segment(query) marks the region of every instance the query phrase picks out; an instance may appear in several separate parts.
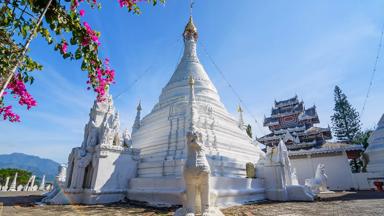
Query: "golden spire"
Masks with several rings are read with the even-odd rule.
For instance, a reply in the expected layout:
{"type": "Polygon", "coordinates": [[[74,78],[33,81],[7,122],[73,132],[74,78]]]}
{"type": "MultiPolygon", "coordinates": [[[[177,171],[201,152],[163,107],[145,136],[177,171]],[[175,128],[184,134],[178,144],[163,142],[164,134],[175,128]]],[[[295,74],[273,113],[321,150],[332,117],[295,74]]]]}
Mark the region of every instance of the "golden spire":
{"type": "Polygon", "coordinates": [[[193,4],[194,4],[193,0],[190,3],[190,15],[189,20],[186,26],[183,34],[185,39],[190,39],[192,36],[196,41],[198,36],[197,29],[193,22],[192,12],[193,4]]]}
{"type": "Polygon", "coordinates": [[[239,105],[238,106],[237,112],[238,111],[240,113],[244,112],[243,111],[242,107],[239,105]]]}
{"type": "Polygon", "coordinates": [[[193,19],[191,15],[189,18],[189,22],[187,24],[185,28],[184,34],[187,33],[196,33],[197,35],[197,29],[193,22],[193,19]]]}

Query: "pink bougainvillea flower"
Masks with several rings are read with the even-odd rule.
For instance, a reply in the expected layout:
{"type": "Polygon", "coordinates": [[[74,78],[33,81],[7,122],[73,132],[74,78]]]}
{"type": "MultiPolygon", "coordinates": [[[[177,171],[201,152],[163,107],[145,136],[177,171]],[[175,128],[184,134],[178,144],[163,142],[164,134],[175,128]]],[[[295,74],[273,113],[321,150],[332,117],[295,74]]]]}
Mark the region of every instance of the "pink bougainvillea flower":
{"type": "Polygon", "coordinates": [[[86,30],[87,35],[83,38],[82,45],[85,46],[89,45],[89,44],[91,40],[97,44],[98,46],[100,45],[99,38],[97,35],[97,32],[91,29],[90,25],[86,22],[83,22],[83,24],[86,30]]]}
{"type": "Polygon", "coordinates": [[[8,119],[10,122],[20,122],[20,118],[18,114],[13,113],[12,108],[12,106],[7,106],[3,107],[0,107],[0,115],[3,115],[3,119],[6,120],[8,119]]]}
{"type": "Polygon", "coordinates": [[[80,16],[84,16],[85,14],[85,10],[81,9],[79,12],[80,16]]]}
{"type": "Polygon", "coordinates": [[[124,7],[125,6],[130,9],[132,9],[132,8],[134,5],[135,4],[141,0],[118,0],[119,2],[120,7],[124,7]]]}
{"type": "MultiPolygon", "coordinates": [[[[7,90],[9,90],[12,95],[20,101],[17,102],[21,105],[26,105],[28,110],[38,104],[36,102],[30,93],[27,90],[23,81],[20,77],[22,77],[18,74],[16,74],[11,81],[7,86],[7,90]]],[[[0,106],[0,115],[2,115],[4,120],[8,119],[11,122],[20,122],[20,117],[12,111],[12,106],[0,106]]]]}
{"type": "Polygon", "coordinates": [[[16,98],[16,96],[19,97],[19,104],[22,105],[26,105],[28,110],[32,107],[37,105],[36,101],[34,99],[26,89],[24,82],[22,80],[18,79],[19,75],[15,75],[11,82],[8,84],[7,89],[11,90],[11,94],[13,94],[16,98]]]}
{"type": "Polygon", "coordinates": [[[65,41],[63,41],[61,47],[61,51],[64,55],[65,54],[67,53],[68,43],[65,41]]]}

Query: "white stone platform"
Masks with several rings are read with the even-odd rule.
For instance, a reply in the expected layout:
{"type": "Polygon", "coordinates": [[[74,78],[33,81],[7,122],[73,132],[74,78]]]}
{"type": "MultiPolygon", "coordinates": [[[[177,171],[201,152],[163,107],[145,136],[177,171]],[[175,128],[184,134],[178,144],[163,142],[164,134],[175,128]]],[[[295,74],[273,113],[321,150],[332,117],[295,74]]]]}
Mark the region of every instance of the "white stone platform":
{"type": "Polygon", "coordinates": [[[124,200],[126,194],[126,190],[115,190],[103,191],[99,191],[88,189],[78,189],[80,190],[72,189],[65,189],[55,196],[54,198],[50,199],[48,203],[53,204],[101,204],[118,202],[124,200]]]}
{"type": "MultiPolygon", "coordinates": [[[[145,202],[151,206],[168,206],[181,205],[184,198],[185,188],[183,178],[165,177],[160,177],[156,178],[134,178],[130,180],[128,192],[127,195],[128,199],[145,202]]],[[[265,199],[265,192],[262,179],[237,178],[235,177],[210,177],[210,183],[212,186],[212,194],[215,198],[215,204],[220,207],[236,205],[263,200],[265,199]]]]}

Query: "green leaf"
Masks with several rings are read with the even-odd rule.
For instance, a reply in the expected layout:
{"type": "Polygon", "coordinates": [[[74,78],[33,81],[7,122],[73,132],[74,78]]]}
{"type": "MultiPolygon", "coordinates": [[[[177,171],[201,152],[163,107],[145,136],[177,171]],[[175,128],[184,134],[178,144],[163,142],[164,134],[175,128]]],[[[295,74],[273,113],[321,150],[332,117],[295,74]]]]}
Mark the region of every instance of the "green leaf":
{"type": "Polygon", "coordinates": [[[75,53],[75,59],[77,60],[81,58],[82,56],[81,50],[79,49],[77,49],[75,53]]]}

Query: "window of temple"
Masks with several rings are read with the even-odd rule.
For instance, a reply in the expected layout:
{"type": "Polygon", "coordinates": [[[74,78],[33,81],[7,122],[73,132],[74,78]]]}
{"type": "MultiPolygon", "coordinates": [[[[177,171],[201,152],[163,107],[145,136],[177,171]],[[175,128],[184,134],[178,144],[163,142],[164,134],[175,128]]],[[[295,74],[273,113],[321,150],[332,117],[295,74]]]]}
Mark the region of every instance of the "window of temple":
{"type": "Polygon", "coordinates": [[[93,169],[93,167],[92,162],[90,162],[85,169],[84,175],[83,186],[84,189],[90,189],[92,185],[93,169]]]}
{"type": "Polygon", "coordinates": [[[67,188],[70,188],[72,179],[73,172],[74,162],[73,159],[69,167],[69,170],[67,178],[67,188]]]}

